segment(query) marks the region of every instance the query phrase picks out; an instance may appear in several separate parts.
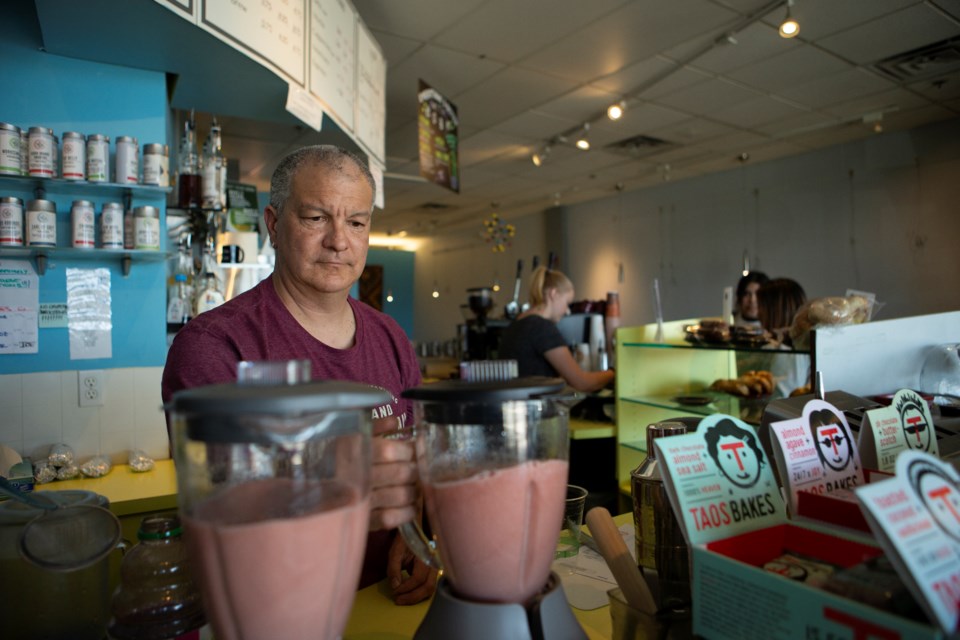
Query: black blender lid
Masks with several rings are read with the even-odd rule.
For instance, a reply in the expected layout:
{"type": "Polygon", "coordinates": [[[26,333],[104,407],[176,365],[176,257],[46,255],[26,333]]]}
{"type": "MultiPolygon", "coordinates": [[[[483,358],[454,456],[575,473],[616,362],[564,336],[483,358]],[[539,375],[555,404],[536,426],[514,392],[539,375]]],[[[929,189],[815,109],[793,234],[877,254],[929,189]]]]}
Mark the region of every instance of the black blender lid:
{"type": "Polygon", "coordinates": [[[556,394],[564,388],[565,382],[560,378],[532,376],[496,381],[467,381],[454,379],[425,384],[402,392],[402,397],[416,400],[440,402],[479,402],[535,399],[542,396],[556,394]]]}
{"type": "Polygon", "coordinates": [[[384,389],[364,384],[341,381],[316,381],[292,385],[246,385],[231,383],[198,387],[177,392],[172,398],[171,409],[177,413],[224,414],[265,414],[293,416],[332,411],[368,408],[384,404],[392,400],[392,394],[384,389]]]}

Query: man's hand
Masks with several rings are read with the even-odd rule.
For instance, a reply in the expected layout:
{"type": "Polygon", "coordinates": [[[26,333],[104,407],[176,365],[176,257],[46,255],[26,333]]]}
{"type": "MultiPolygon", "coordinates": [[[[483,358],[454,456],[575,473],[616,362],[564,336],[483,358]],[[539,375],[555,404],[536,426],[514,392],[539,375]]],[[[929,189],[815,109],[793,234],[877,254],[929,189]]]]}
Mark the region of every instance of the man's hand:
{"type": "Polygon", "coordinates": [[[388,557],[387,576],[393,591],[395,604],[400,605],[412,605],[420,602],[430,597],[435,592],[438,576],[438,571],[429,567],[421,562],[407,547],[401,535],[398,532],[391,546],[388,557]]]}
{"type": "Polygon", "coordinates": [[[416,481],[417,477],[413,441],[403,440],[376,437],[372,439],[373,455],[373,466],[371,472],[371,501],[370,530],[392,529],[407,521],[412,520],[419,514],[416,505],[417,495],[416,481]]]}

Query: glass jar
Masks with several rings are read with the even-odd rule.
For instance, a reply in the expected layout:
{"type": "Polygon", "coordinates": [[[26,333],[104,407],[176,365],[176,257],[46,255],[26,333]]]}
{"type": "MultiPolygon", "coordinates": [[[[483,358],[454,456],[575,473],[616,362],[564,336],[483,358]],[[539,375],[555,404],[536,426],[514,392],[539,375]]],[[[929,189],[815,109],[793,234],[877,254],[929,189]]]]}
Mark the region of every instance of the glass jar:
{"type": "Polygon", "coordinates": [[[154,515],[143,518],[138,533],[139,543],[124,556],[121,566],[120,584],[112,599],[112,616],[108,628],[109,637],[121,640],[163,640],[177,637],[204,625],[206,621],[199,590],[191,572],[186,548],[182,540],[182,529],[179,518],[174,515],[154,515]]]}

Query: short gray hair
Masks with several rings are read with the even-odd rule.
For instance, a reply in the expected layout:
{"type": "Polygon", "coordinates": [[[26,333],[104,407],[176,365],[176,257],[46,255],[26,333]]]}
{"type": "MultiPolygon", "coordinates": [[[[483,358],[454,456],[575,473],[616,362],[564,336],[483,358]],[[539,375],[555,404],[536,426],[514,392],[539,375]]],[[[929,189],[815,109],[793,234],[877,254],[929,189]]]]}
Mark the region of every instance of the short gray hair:
{"type": "Polygon", "coordinates": [[[372,194],[377,194],[374,179],[365,161],[356,154],[344,148],[333,145],[314,145],[301,148],[286,156],[279,164],[271,177],[270,198],[270,204],[279,216],[282,212],[286,201],[289,196],[292,182],[298,171],[306,164],[322,166],[327,169],[344,174],[347,170],[347,162],[353,163],[371,188],[372,194]]]}

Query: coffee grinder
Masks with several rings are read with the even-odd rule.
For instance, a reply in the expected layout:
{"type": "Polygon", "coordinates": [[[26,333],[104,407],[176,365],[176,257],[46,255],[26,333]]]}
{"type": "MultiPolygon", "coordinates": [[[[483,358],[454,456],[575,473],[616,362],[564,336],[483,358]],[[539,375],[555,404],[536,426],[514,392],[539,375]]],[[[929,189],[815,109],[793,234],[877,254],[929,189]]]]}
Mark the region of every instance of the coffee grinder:
{"type": "Polygon", "coordinates": [[[583,640],[587,637],[570,608],[558,576],[550,571],[562,524],[568,476],[568,411],[558,394],[564,385],[561,379],[528,377],[501,381],[448,380],[407,390],[402,395],[415,401],[417,462],[433,539],[429,541],[412,522],[400,529],[408,545],[423,561],[444,571],[433,601],[414,637],[418,640],[510,638],[520,640],[583,640]]]}

